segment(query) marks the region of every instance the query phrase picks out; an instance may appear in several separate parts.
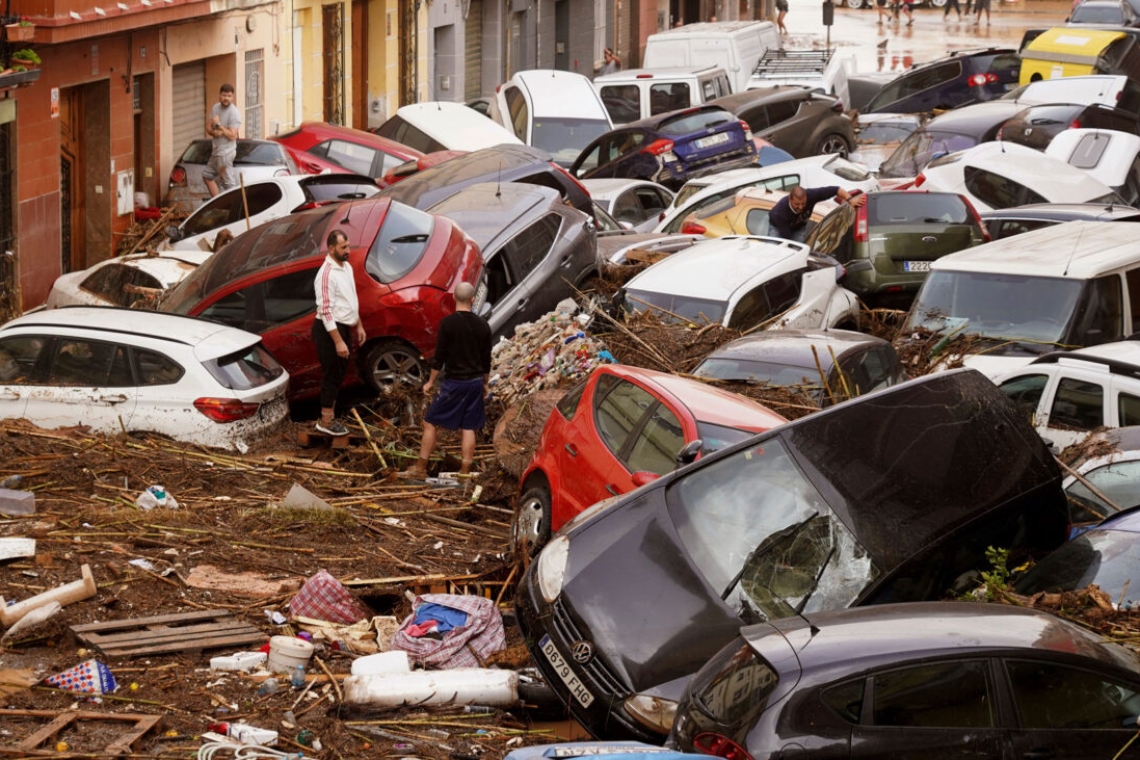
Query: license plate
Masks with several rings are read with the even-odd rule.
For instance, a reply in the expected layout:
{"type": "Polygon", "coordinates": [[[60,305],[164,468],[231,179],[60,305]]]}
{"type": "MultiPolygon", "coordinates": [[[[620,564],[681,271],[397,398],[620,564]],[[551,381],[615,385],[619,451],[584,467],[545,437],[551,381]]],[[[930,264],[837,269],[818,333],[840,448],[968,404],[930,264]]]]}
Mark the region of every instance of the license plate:
{"type": "Polygon", "coordinates": [[[927,261],[904,261],[904,272],[929,272],[931,262],[927,261]]]}
{"type": "Polygon", "coordinates": [[[548,634],[540,640],[540,647],[543,653],[554,668],[555,671],[577,701],[584,707],[589,707],[595,698],[580,681],[553,643],[548,634]]]}
{"type": "Polygon", "coordinates": [[[714,135],[697,139],[694,144],[700,149],[704,149],[729,142],[730,137],[728,133],[721,133],[714,135]]]}

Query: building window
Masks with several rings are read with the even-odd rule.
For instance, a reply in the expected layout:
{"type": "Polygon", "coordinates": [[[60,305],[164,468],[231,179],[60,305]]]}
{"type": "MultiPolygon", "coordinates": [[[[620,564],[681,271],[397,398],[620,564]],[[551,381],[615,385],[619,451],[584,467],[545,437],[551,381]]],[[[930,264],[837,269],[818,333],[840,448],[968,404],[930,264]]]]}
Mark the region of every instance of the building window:
{"type": "Polygon", "coordinates": [[[251,139],[264,139],[263,106],[264,55],[263,48],[245,52],[245,137],[251,139]]]}

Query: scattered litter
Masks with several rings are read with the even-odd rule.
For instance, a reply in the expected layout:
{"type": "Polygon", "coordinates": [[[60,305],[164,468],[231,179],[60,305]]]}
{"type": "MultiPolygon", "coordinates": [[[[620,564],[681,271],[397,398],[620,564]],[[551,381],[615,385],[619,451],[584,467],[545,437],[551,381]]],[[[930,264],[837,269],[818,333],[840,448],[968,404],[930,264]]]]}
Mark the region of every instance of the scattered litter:
{"type": "Polygon", "coordinates": [[[213,657],[210,661],[210,669],[218,670],[248,672],[267,660],[268,655],[263,652],[242,651],[233,654],[213,657]]]}
{"type": "Polygon", "coordinates": [[[384,707],[475,704],[482,705],[514,705],[518,703],[518,675],[515,671],[478,668],[459,668],[443,671],[421,671],[367,675],[349,675],[343,682],[346,703],[384,707]]]}
{"type": "Polygon", "coordinates": [[[46,678],[45,683],[60,689],[78,693],[99,695],[114,692],[117,688],[117,684],[113,674],[107,666],[96,659],[92,658],[62,672],[46,678]]]}
{"type": "Polygon", "coordinates": [[[307,665],[314,651],[314,646],[309,642],[293,636],[273,636],[270,640],[268,657],[266,661],[266,668],[270,671],[276,673],[293,673],[296,667],[307,665]]]}
{"type": "Polygon", "coordinates": [[[46,605],[52,602],[58,602],[61,606],[92,597],[97,593],[96,585],[89,565],[85,564],[81,566],[81,579],[77,581],[52,589],[20,602],[10,605],[0,595],[0,622],[8,628],[36,608],[46,605]]]}
{"type": "Polygon", "coordinates": [[[354,597],[338,580],[325,570],[322,569],[309,578],[289,603],[291,614],[336,623],[351,624],[368,618],[369,614],[361,602],[354,597]]]}
{"type": "Polygon", "coordinates": [[[333,510],[332,506],[297,483],[293,483],[292,487],[280,505],[283,508],[333,510]]]}
{"type": "MultiPolygon", "coordinates": [[[[79,722],[118,723],[133,724],[105,747],[84,752],[86,756],[103,757],[130,756],[133,752],[133,745],[144,735],[160,723],[163,716],[154,715],[105,713],[86,711],[11,710],[4,710],[5,717],[44,718],[44,726],[17,744],[3,747],[3,752],[28,756],[38,756],[51,753],[40,748],[42,744],[64,732],[76,734],[79,722]]],[[[92,727],[88,726],[78,730],[88,734],[92,733],[92,727]]],[[[59,741],[55,747],[66,742],[59,741]]]]}
{"type": "Polygon", "coordinates": [[[232,738],[243,744],[253,744],[263,746],[276,746],[278,739],[278,734],[275,730],[256,727],[245,723],[233,723],[221,722],[219,723],[211,723],[208,727],[209,731],[232,738]]]}
{"type": "Polygon", "coordinates": [[[179,505],[177,501],[173,496],[168,494],[163,486],[159,485],[152,485],[144,491],[137,497],[135,502],[137,506],[144,510],[150,510],[156,508],[178,509],[179,505]]]}
{"type": "Polygon", "coordinates": [[[287,618],[279,612],[274,610],[265,610],[264,612],[268,621],[275,625],[285,625],[287,622],[287,618]]]}
{"type": "Polygon", "coordinates": [[[131,565],[149,571],[154,572],[156,569],[151,561],[141,558],[135,558],[127,563],[131,565]]]}
{"type": "Polygon", "coordinates": [[[445,594],[426,594],[415,598],[413,605],[413,613],[403,621],[393,640],[392,648],[407,651],[412,661],[424,667],[451,668],[477,668],[482,666],[488,656],[505,648],[505,634],[500,613],[493,601],[482,597],[445,594]],[[440,634],[439,637],[425,635],[432,632],[440,634]]]}
{"type": "Polygon", "coordinates": [[[36,550],[36,542],[34,538],[0,538],[0,561],[18,558],[29,557],[35,556],[36,550]]]}
{"type": "Polygon", "coordinates": [[[406,673],[412,671],[407,651],[395,650],[394,651],[382,652],[358,658],[351,663],[351,674],[364,676],[373,675],[383,675],[395,673],[406,673]]]}
{"type": "Polygon", "coordinates": [[[14,639],[16,635],[30,631],[51,618],[62,610],[62,605],[57,601],[52,601],[30,611],[8,629],[0,639],[0,644],[14,639]]]}
{"type": "Polygon", "coordinates": [[[0,488],[0,514],[11,516],[23,516],[35,513],[35,494],[29,491],[15,490],[7,488],[0,488]]]}

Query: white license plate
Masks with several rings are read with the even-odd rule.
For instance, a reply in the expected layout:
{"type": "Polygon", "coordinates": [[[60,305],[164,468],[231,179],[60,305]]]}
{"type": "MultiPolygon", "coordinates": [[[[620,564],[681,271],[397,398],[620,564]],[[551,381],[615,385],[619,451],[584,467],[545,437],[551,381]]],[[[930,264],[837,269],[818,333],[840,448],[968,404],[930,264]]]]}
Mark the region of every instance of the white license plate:
{"type": "Polygon", "coordinates": [[[904,261],[904,272],[929,272],[931,262],[927,261],[904,261]]]}
{"type": "Polygon", "coordinates": [[[553,643],[548,634],[540,640],[540,648],[553,667],[555,671],[577,701],[584,707],[589,707],[595,698],[580,681],[553,643]]]}
{"type": "Polygon", "coordinates": [[[695,140],[695,144],[699,149],[703,149],[726,143],[729,141],[730,137],[728,133],[722,133],[695,140]]]}

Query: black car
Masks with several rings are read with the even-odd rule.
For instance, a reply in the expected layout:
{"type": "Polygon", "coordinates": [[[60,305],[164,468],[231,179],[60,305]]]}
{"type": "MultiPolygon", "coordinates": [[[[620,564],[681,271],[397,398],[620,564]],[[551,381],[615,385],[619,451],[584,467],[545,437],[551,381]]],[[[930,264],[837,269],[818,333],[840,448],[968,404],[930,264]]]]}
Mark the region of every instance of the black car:
{"type": "Polygon", "coordinates": [[[989,233],[992,241],[1053,225],[1071,221],[1083,220],[1094,221],[1140,221],[1140,209],[1119,205],[1097,204],[1046,204],[1027,205],[981,212],[980,216],[989,233]]]}
{"type": "Polygon", "coordinates": [[[958,51],[932,62],[915,66],[884,86],[872,97],[863,110],[867,113],[892,112],[912,113],[955,108],[970,103],[991,100],[1000,97],[1017,86],[1020,74],[1021,60],[1015,50],[1004,48],[988,48],[982,50],[958,51]]]}
{"type": "Polygon", "coordinates": [[[593,204],[587,191],[570,174],[553,162],[552,157],[542,150],[524,145],[499,145],[458,156],[418,172],[382,190],[380,194],[422,210],[437,204],[466,187],[483,182],[521,182],[546,186],[558,191],[566,202],[581,211],[592,216],[593,204]]]}
{"type": "Polygon", "coordinates": [[[1025,108],[1024,104],[1005,99],[998,99],[983,103],[974,104],[939,114],[911,133],[879,167],[879,178],[914,178],[930,161],[939,156],[967,149],[981,143],[993,140],[1004,123],[1025,108]]]}
{"type": "Polygon", "coordinates": [[[1039,150],[1044,150],[1056,135],[1067,129],[1090,128],[1113,130],[1140,135],[1140,119],[1137,115],[1119,108],[1097,104],[1090,105],[1074,104],[1041,104],[1029,106],[1005,122],[998,131],[996,138],[1016,143],[1039,150]]]}
{"type": "Polygon", "coordinates": [[[938,602],[850,610],[786,619],[745,628],[696,675],[679,709],[669,745],[681,750],[729,758],[803,757],[854,760],[874,758],[1113,758],[1134,738],[1140,706],[1140,655],[1083,628],[1045,612],[997,604],[938,602]]]}
{"type": "Polygon", "coordinates": [[[661,741],[672,725],[674,707],[690,677],[746,624],[846,607],[941,598],[962,575],[987,568],[986,547],[1005,547],[1013,564],[1056,548],[1066,538],[1069,518],[1058,464],[1023,414],[984,376],[973,370],[953,370],[910,381],[830,407],[704,457],[630,493],[601,502],[572,520],[545,546],[522,579],[516,598],[518,621],[535,662],[572,716],[597,738],[661,741]]]}
{"type": "Polygon", "coordinates": [[[846,157],[855,144],[855,133],[851,118],[844,113],[843,103],[834,97],[817,92],[806,86],[777,86],[768,88],[759,88],[719,98],[710,102],[732,112],[749,125],[754,135],[768,141],[798,158],[833,153],[846,157]]]}

